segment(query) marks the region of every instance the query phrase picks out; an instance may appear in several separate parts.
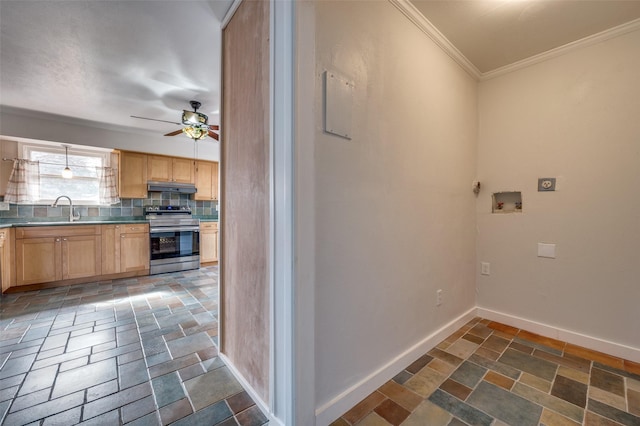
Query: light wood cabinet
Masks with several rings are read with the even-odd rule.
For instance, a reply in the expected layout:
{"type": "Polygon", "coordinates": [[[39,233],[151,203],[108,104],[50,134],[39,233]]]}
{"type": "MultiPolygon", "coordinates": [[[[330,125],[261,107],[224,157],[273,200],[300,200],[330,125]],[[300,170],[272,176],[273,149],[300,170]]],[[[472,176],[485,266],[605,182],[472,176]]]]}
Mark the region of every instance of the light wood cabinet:
{"type": "Polygon", "coordinates": [[[218,200],[218,162],[200,161],[196,161],[195,180],[197,191],[194,197],[195,200],[218,200]]]}
{"type": "Polygon", "coordinates": [[[194,165],[194,161],[192,159],[178,158],[172,158],[172,163],[173,181],[183,183],[195,183],[194,165]]]}
{"type": "Polygon", "coordinates": [[[121,233],[120,229],[121,225],[102,225],[102,251],[103,255],[102,262],[102,274],[105,275],[120,273],[121,252],[120,237],[121,233]]]}
{"type": "Polygon", "coordinates": [[[147,188],[148,175],[147,172],[147,154],[123,151],[120,154],[119,181],[119,196],[122,198],[147,198],[148,193],[147,188]]]}
{"type": "Polygon", "coordinates": [[[101,275],[101,238],[99,226],[46,226],[43,227],[17,228],[15,244],[16,250],[16,282],[17,286],[91,277],[101,275]]]}
{"type": "Polygon", "coordinates": [[[200,222],[200,256],[201,264],[216,262],[219,260],[218,253],[218,222],[200,222]]]}
{"type": "Polygon", "coordinates": [[[16,250],[17,286],[24,285],[56,281],[62,279],[61,244],[61,239],[56,237],[47,237],[43,238],[16,239],[16,250]]]}
{"type": "Polygon", "coordinates": [[[0,229],[0,272],[1,290],[3,293],[11,286],[14,279],[13,242],[13,229],[9,228],[0,229]]]}
{"type": "Polygon", "coordinates": [[[61,245],[62,251],[62,279],[73,279],[97,276],[101,274],[101,235],[87,235],[85,236],[76,236],[62,237],[61,245]]]}
{"type": "Polygon", "coordinates": [[[148,155],[147,162],[149,180],[154,181],[168,182],[189,183],[193,184],[195,181],[193,160],[189,159],[154,155],[148,155]]]}
{"type": "Polygon", "coordinates": [[[121,225],[102,225],[102,250],[103,254],[102,269],[102,274],[107,275],[127,272],[148,270],[150,261],[149,254],[149,228],[148,224],[123,224],[121,225]]]}
{"type": "Polygon", "coordinates": [[[149,224],[129,224],[122,225],[120,238],[121,272],[128,272],[149,270],[150,254],[150,249],[149,224]]]}

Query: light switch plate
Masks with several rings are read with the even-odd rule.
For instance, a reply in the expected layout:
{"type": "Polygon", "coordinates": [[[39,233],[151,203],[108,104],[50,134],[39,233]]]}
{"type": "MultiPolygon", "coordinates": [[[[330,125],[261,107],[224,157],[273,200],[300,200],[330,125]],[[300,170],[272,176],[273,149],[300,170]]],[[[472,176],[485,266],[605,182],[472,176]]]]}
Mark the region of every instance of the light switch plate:
{"type": "Polygon", "coordinates": [[[6,211],[10,210],[10,207],[8,202],[0,202],[0,211],[6,211]]]}
{"type": "Polygon", "coordinates": [[[538,191],[540,192],[555,191],[556,187],[556,178],[539,178],[538,181],[538,191]]]}
{"type": "Polygon", "coordinates": [[[538,257],[551,258],[556,258],[556,245],[554,244],[542,243],[538,243],[538,257]]]}

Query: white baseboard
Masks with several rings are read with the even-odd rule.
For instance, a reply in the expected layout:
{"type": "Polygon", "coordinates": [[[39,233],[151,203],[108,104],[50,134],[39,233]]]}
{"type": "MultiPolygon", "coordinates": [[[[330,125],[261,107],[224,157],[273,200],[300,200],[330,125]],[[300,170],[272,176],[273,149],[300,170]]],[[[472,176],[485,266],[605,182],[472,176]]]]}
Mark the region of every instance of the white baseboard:
{"type": "Polygon", "coordinates": [[[316,426],[328,425],[354,406],[393,377],[404,368],[424,354],[476,316],[477,309],[474,307],[426,337],[416,344],[389,361],[377,370],[335,397],[331,401],[316,409],[316,426]]]}
{"type": "Polygon", "coordinates": [[[269,425],[280,426],[285,426],[271,411],[268,404],[262,400],[262,399],[255,390],[248,382],[231,361],[223,353],[219,353],[218,355],[231,372],[240,383],[246,392],[247,392],[258,407],[269,420],[269,425]]]}
{"type": "Polygon", "coordinates": [[[636,348],[605,340],[549,325],[508,314],[503,313],[480,307],[477,307],[477,316],[494,321],[525,330],[547,337],[566,342],[635,362],[640,362],[640,348],[636,348]]]}

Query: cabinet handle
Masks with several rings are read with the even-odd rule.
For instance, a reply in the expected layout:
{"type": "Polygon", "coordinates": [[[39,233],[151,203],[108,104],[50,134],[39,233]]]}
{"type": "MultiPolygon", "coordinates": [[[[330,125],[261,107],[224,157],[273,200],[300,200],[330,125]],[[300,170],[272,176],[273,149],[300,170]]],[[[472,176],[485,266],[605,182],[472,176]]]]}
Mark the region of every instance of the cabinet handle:
{"type": "Polygon", "coordinates": [[[122,236],[121,234],[121,238],[125,238],[125,237],[124,233],[122,236]]]}
{"type": "Polygon", "coordinates": [[[120,228],[119,225],[116,225],[115,228],[118,229],[120,228]]]}
{"type": "Polygon", "coordinates": [[[55,240],[56,242],[60,242],[61,241],[60,238],[56,238],[55,240]]]}
{"type": "Polygon", "coordinates": [[[67,238],[63,238],[63,241],[67,241],[67,238]]]}

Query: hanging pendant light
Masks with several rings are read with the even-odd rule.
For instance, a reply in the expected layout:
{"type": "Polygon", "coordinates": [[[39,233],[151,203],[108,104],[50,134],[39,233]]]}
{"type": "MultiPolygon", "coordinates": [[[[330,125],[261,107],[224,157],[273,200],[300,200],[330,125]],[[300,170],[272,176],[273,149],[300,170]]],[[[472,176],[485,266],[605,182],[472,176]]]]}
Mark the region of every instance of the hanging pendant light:
{"type": "Polygon", "coordinates": [[[68,163],[68,145],[65,145],[65,150],[66,166],[63,170],[62,173],[62,177],[65,179],[70,179],[73,177],[73,173],[71,169],[69,168],[68,163]]]}

